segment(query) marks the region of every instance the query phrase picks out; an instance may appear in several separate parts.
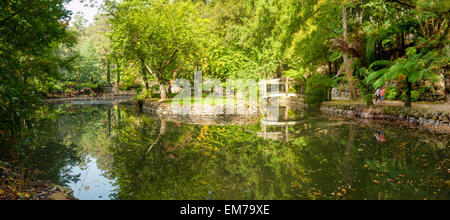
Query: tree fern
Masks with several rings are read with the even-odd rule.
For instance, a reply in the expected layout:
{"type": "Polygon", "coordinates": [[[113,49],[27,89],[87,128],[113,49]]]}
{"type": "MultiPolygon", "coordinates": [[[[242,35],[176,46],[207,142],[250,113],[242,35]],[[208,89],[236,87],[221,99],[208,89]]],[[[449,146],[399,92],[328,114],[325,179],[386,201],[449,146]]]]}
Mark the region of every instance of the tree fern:
{"type": "Polygon", "coordinates": [[[373,88],[375,89],[381,87],[385,85],[387,81],[391,80],[393,81],[402,79],[406,85],[407,102],[405,102],[405,106],[410,106],[411,94],[411,90],[412,86],[420,80],[425,79],[434,81],[438,78],[436,74],[429,70],[428,65],[430,59],[424,58],[422,54],[416,52],[416,48],[412,47],[407,49],[407,58],[400,58],[395,61],[396,64],[389,67],[388,65],[389,61],[383,60],[374,62],[370,67],[370,70],[373,71],[364,81],[368,84],[373,83],[373,88]],[[387,67],[373,72],[374,67],[385,66],[387,67]]]}

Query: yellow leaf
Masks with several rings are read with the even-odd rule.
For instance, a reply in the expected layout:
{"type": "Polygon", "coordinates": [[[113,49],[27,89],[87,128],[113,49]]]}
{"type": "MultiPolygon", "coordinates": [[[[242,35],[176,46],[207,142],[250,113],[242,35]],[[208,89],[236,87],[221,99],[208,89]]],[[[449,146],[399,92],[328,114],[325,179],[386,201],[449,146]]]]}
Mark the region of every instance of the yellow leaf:
{"type": "Polygon", "coordinates": [[[26,193],[15,192],[17,193],[15,194],[21,198],[29,199],[30,197],[30,193],[26,192],[26,193]]]}
{"type": "Polygon", "coordinates": [[[30,197],[30,193],[26,192],[28,193],[24,193],[22,194],[24,198],[29,199],[30,197]]]}
{"type": "MultiPolygon", "coordinates": [[[[0,170],[3,170],[4,172],[8,172],[8,169],[4,167],[0,166],[0,170]]],[[[2,133],[1,131],[0,133],[2,133]]]]}

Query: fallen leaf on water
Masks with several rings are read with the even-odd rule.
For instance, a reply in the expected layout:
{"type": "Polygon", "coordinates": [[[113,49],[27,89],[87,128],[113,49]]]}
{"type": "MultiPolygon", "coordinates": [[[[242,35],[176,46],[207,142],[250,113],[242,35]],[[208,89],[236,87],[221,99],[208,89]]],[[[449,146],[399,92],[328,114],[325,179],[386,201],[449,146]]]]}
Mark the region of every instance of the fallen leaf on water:
{"type": "Polygon", "coordinates": [[[88,186],[86,186],[84,187],[85,191],[88,191],[90,187],[88,186]]]}

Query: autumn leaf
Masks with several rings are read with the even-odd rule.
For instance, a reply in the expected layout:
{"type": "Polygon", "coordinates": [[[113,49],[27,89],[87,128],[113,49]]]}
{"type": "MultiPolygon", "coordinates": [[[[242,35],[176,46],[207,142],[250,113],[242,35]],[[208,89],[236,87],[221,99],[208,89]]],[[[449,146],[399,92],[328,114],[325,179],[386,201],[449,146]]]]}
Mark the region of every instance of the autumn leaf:
{"type": "Polygon", "coordinates": [[[21,198],[29,199],[30,197],[30,193],[26,192],[24,193],[18,192],[15,194],[21,198]]]}

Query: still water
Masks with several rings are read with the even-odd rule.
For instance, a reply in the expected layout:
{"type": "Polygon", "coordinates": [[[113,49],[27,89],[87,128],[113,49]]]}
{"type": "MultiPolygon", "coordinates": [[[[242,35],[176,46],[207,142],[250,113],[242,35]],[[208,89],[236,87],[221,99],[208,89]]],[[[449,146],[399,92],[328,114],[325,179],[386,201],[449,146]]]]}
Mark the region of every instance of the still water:
{"type": "Polygon", "coordinates": [[[44,117],[40,125],[39,147],[28,153],[25,163],[40,170],[40,178],[71,187],[74,191],[74,196],[83,199],[113,200],[118,199],[224,199],[228,200],[243,199],[257,200],[264,199],[415,199],[449,199],[449,136],[431,134],[423,131],[382,124],[369,124],[329,118],[319,113],[289,112],[290,123],[285,126],[269,126],[259,121],[245,125],[196,125],[180,122],[163,121],[153,116],[139,113],[132,107],[105,103],[45,105],[41,113],[44,117]]]}

